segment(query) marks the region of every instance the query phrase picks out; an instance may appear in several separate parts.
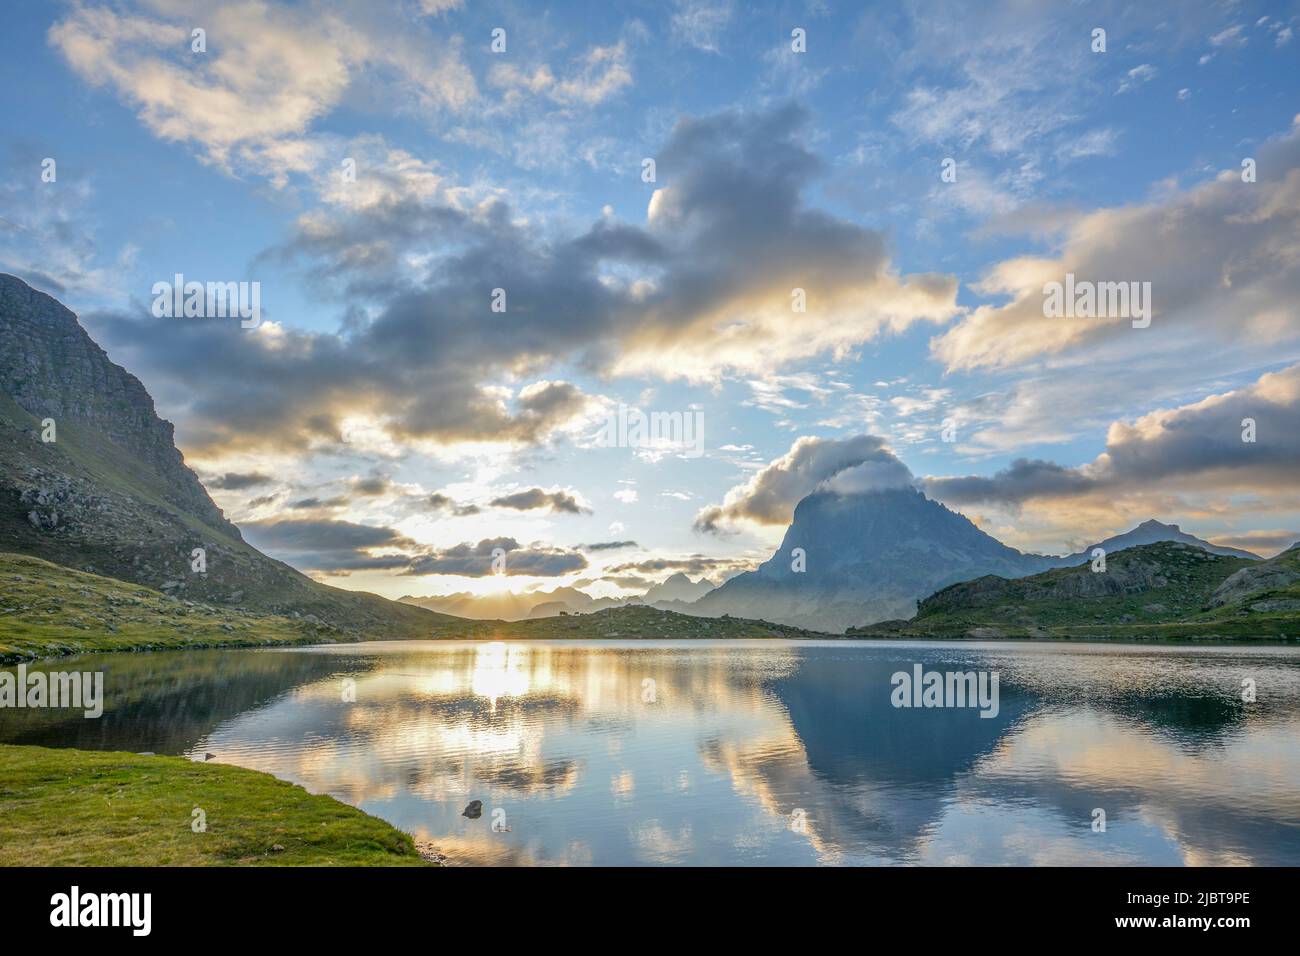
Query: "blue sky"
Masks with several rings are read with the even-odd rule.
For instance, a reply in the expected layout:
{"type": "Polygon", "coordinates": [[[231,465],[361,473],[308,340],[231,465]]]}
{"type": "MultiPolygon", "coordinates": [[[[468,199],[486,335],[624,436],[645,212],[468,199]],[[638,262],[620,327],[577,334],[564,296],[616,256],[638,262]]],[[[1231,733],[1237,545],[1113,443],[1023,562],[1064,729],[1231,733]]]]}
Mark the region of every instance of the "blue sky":
{"type": "Polygon", "coordinates": [[[1300,537],[1296,435],[1300,433],[1300,236],[1299,7],[1292,3],[671,4],[390,3],[139,2],[23,3],[8,13],[0,66],[4,180],[0,193],[0,266],[66,302],[114,359],[141,377],[216,500],[256,543],[333,582],[394,595],[579,585],[598,595],[637,589],[675,569],[720,576],[767,556],[799,497],[829,482],[879,481],[881,461],[1013,546],[1062,553],[1154,516],[1216,540],[1271,553],[1300,537]],[[1153,325],[1044,318],[1041,283],[1069,271],[1097,281],[1152,281],[1153,325]],[[259,281],[264,324],[150,316],[151,288],[178,273],[199,281],[259,281]],[[650,412],[700,412],[704,451],[596,447],[592,436],[619,402],[650,412]],[[489,576],[481,560],[495,540],[520,559],[507,578],[489,576]],[[513,307],[493,314],[486,299],[499,286],[513,307]],[[1245,416],[1260,422],[1257,443],[1239,440],[1245,416]],[[807,292],[807,312],[789,308],[796,285],[807,292]],[[1246,157],[1257,160],[1257,180],[1241,182],[1246,157]],[[642,181],[643,159],[656,159],[656,182],[642,181]],[[193,28],[206,30],[206,51],[191,50],[193,28]],[[45,157],[57,161],[55,182],[40,178],[45,157]],[[506,30],[505,51],[491,51],[493,29],[506,30]]]}

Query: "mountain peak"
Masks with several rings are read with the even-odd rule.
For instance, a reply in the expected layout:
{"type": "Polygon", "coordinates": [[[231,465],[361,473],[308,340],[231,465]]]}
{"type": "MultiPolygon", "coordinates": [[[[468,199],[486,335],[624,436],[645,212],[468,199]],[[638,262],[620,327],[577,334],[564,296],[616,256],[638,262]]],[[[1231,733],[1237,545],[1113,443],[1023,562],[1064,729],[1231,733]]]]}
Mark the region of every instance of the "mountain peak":
{"type": "Polygon", "coordinates": [[[1180,526],[1176,524],[1170,524],[1164,523],[1154,518],[1150,518],[1138,525],[1134,530],[1152,530],[1156,529],[1165,530],[1173,532],[1181,532],[1180,526]]]}
{"type": "Polygon", "coordinates": [[[819,490],[799,500],[780,548],[756,570],[738,575],[700,599],[693,608],[712,617],[724,613],[829,631],[840,631],[858,622],[911,616],[917,600],[948,584],[986,574],[1016,577],[1052,567],[1053,559],[1022,553],[999,542],[962,515],[933,500],[913,486],[891,486],[843,493],[830,489],[819,490]]]}
{"type": "Polygon", "coordinates": [[[1182,530],[1179,525],[1163,523],[1153,518],[1144,521],[1130,530],[1095,543],[1067,558],[1067,562],[1077,563],[1088,559],[1094,549],[1101,548],[1109,553],[1128,548],[1165,541],[1176,542],[1197,547],[1214,554],[1259,560],[1259,555],[1244,550],[1219,546],[1182,530]]]}

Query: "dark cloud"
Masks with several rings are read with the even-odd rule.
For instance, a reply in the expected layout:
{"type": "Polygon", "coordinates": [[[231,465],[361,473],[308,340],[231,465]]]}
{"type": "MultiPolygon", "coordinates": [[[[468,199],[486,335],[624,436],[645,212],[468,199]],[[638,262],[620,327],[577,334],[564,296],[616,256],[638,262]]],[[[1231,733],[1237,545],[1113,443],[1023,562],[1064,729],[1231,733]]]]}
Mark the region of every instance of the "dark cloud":
{"type": "Polygon", "coordinates": [[[392,570],[406,567],[412,559],[408,552],[418,547],[416,543],[392,529],[324,519],[284,519],[280,520],[244,523],[241,527],[246,539],[256,547],[301,569],[325,571],[360,570],[392,570]],[[402,554],[376,556],[368,552],[379,549],[404,549],[402,554]]]}
{"type": "Polygon", "coordinates": [[[656,583],[653,579],[636,575],[611,575],[600,579],[623,589],[645,591],[656,583]]]}
{"type": "Polygon", "coordinates": [[[292,510],[308,510],[324,508],[334,508],[343,507],[350,503],[350,499],[341,495],[326,499],[322,499],[318,497],[310,497],[294,501],[287,506],[292,510]]]}
{"type": "Polygon", "coordinates": [[[927,494],[952,505],[988,503],[1014,507],[1031,500],[1065,499],[1088,494],[1119,496],[1171,487],[1181,491],[1246,489],[1258,494],[1293,496],[1300,467],[1300,364],[1266,375],[1247,387],[1213,396],[1196,403],[1145,415],[1133,423],[1115,422],[1109,428],[1105,451],[1092,462],[1073,468],[1046,461],[1021,459],[991,476],[931,477],[921,482],[927,494]],[[1248,421],[1253,423],[1254,442],[1243,440],[1248,421]]]}
{"type": "Polygon", "coordinates": [[[599,542],[588,544],[581,544],[577,546],[577,550],[582,550],[590,552],[596,552],[640,547],[636,541],[628,540],[624,541],[619,541],[599,542]]]}
{"type": "Polygon", "coordinates": [[[1077,470],[1044,460],[1033,460],[1021,458],[991,476],[967,476],[925,479],[921,484],[929,496],[951,504],[990,503],[1017,505],[1029,498],[1040,497],[1066,496],[1084,493],[1093,489],[1094,481],[1077,470]]]}
{"type": "MultiPolygon", "coordinates": [[[[915,318],[944,319],[955,309],[955,281],[931,276],[899,277],[891,273],[881,234],[806,206],[803,196],[821,165],[806,147],[806,115],[794,106],[761,113],[730,112],[681,122],[658,158],[662,180],[645,227],[601,220],[579,235],[559,238],[525,223],[501,200],[461,210],[420,198],[416,189],[361,207],[304,216],[300,233],[268,256],[305,269],[317,295],[337,297],[345,316],[337,335],[289,329],[246,331],[233,322],[101,313],[86,316],[87,325],[114,357],[139,374],[179,424],[184,445],[207,452],[254,446],[298,448],[340,440],[344,416],[373,413],[395,438],[539,444],[585,411],[590,401],[572,382],[538,380],[503,399],[492,383],[566,362],[598,373],[647,364],[664,375],[741,365],[770,367],[795,349],[800,357],[865,341],[885,327],[900,329],[915,318]],[[848,317],[824,311],[793,317],[787,303],[793,286],[812,288],[818,301],[852,304],[848,317]],[[780,319],[719,332],[718,316],[748,313],[780,303],[780,319]],[[507,312],[490,311],[494,288],[507,291],[507,312]],[[608,282],[618,272],[641,278],[640,284],[608,282]],[[414,258],[430,262],[423,272],[410,269],[414,258]]],[[[263,288],[263,302],[275,301],[277,290],[263,288]]]]}
{"type": "Polygon", "coordinates": [[[478,514],[480,510],[478,506],[473,504],[457,504],[451,497],[439,492],[427,496],[426,503],[432,509],[438,511],[446,511],[455,516],[470,516],[478,514]]]}
{"type": "Polygon", "coordinates": [[[370,477],[362,479],[354,479],[351,483],[350,488],[356,495],[370,497],[380,496],[388,492],[393,486],[391,481],[385,477],[370,477]]]}
{"type": "Polygon", "coordinates": [[[536,487],[528,490],[498,497],[490,501],[491,506],[523,511],[536,510],[547,510],[552,512],[573,514],[590,513],[590,509],[581,506],[575,496],[567,492],[561,491],[548,492],[536,487]]]}
{"type": "Polygon", "coordinates": [[[267,484],[274,480],[272,476],[260,473],[240,473],[229,472],[207,479],[205,483],[209,488],[224,490],[243,490],[267,484]]]}
{"type": "Polygon", "coordinates": [[[483,577],[497,573],[494,565],[495,551],[504,552],[503,574],[510,576],[536,576],[549,577],[560,576],[583,570],[588,565],[585,557],[576,551],[532,545],[524,548],[512,537],[480,540],[477,544],[465,543],[417,557],[402,573],[410,575],[424,575],[437,574],[483,577]]]}
{"type": "Polygon", "coordinates": [[[1219,546],[1236,548],[1267,556],[1286,550],[1300,543],[1300,531],[1270,530],[1266,531],[1253,531],[1230,535],[1218,535],[1211,538],[1212,543],[1219,546]]]}
{"type": "Polygon", "coordinates": [[[740,571],[752,569],[753,563],[739,559],[713,558],[700,555],[693,555],[681,558],[658,558],[621,564],[608,569],[609,574],[618,574],[629,572],[652,574],[665,571],[681,571],[694,575],[718,571],[740,571]]]}

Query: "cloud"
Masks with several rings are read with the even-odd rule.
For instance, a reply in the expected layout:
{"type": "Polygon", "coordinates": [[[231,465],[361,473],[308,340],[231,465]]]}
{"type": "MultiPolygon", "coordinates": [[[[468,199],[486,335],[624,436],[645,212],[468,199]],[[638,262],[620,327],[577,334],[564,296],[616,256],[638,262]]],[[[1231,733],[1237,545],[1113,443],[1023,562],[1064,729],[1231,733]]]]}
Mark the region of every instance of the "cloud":
{"type": "Polygon", "coordinates": [[[547,491],[535,487],[525,491],[517,492],[492,499],[489,503],[492,506],[522,511],[545,510],[556,513],[566,513],[573,514],[590,513],[590,509],[583,506],[573,494],[563,491],[547,491]]]}
{"type": "Polygon", "coordinates": [[[903,487],[911,484],[911,472],[890,451],[883,439],[870,435],[859,435],[848,439],[838,440],[804,436],[797,439],[786,454],[775,460],[744,483],[729,490],[721,504],[707,506],[696,515],[695,529],[706,532],[717,532],[738,521],[746,521],[761,525],[788,525],[798,501],[817,490],[827,488],[843,494],[859,493],[884,487],[903,487]]]}
{"type": "Polygon", "coordinates": [[[313,1],[285,9],[260,2],[214,5],[196,0],[176,0],[167,4],[124,4],[119,10],[94,4],[77,5],[49,29],[48,41],[88,84],[108,87],[136,110],[141,122],[162,140],[194,143],[204,159],[225,169],[252,168],[282,182],[287,172],[309,170],[314,162],[314,146],[305,136],[314,123],[333,110],[356,79],[369,71],[384,72],[395,77],[390,95],[429,109],[464,110],[479,96],[473,76],[460,60],[458,43],[423,29],[412,30],[399,16],[375,12],[349,21],[329,5],[313,1]],[[206,32],[207,52],[191,51],[191,30],[200,23],[206,32]]]}
{"type": "Polygon", "coordinates": [[[931,342],[931,353],[951,370],[1012,366],[1121,339],[1130,351],[1181,344],[1203,340],[1277,348],[1300,340],[1300,329],[1288,304],[1300,297],[1300,130],[1299,124],[1288,133],[1258,150],[1258,182],[1242,182],[1241,170],[1226,170],[1211,181],[1145,204],[1094,211],[1070,220],[1059,257],[1024,256],[997,263],[976,286],[976,291],[1010,301],[979,306],[931,342]],[[1153,315],[1150,328],[1133,328],[1131,317],[1071,318],[1044,316],[1044,284],[1064,281],[1066,273],[1090,282],[1150,282],[1153,315]]]}
{"type": "Polygon", "coordinates": [[[577,59],[562,76],[557,77],[545,63],[529,72],[514,63],[496,63],[489,74],[489,83],[507,92],[507,105],[528,95],[546,97],[558,104],[594,106],[614,96],[633,83],[626,43],[622,41],[605,47],[592,47],[577,59]]]}
{"type": "Polygon", "coordinates": [[[927,494],[953,505],[987,503],[1016,506],[1033,501],[1067,500],[1096,494],[1114,498],[1162,492],[1211,493],[1223,498],[1238,493],[1272,497],[1275,507],[1295,507],[1300,501],[1294,477],[1300,473],[1300,364],[1263,376],[1247,387],[1211,396],[1188,405],[1151,412],[1130,423],[1115,421],[1108,430],[1105,450],[1092,461],[1073,468],[1046,461],[1021,459],[991,476],[929,477],[921,482],[927,494]],[[1247,420],[1253,423],[1254,441],[1244,441],[1247,420]]]}
{"type": "Polygon", "coordinates": [[[1156,68],[1150,64],[1142,64],[1127,71],[1116,90],[1116,94],[1122,94],[1130,91],[1154,79],[1158,72],[1156,68]]]}
{"type": "Polygon", "coordinates": [[[241,525],[245,538],[256,547],[301,569],[329,572],[359,570],[391,570],[405,567],[411,560],[410,554],[374,555],[372,550],[399,549],[405,552],[418,547],[415,542],[391,528],[367,526],[350,522],[319,519],[282,519],[270,521],[248,522],[241,525]]]}
{"type": "Polygon", "coordinates": [[[473,577],[483,577],[495,574],[494,559],[504,554],[503,573],[508,576],[531,576],[550,577],[561,576],[583,570],[588,566],[585,557],[577,551],[539,546],[522,547],[515,539],[508,537],[484,539],[475,544],[464,543],[415,558],[402,573],[408,575],[459,575],[473,577]]]}
{"type": "Polygon", "coordinates": [[[680,42],[705,52],[718,53],[721,35],[731,21],[734,10],[732,0],[675,0],[675,11],[670,20],[673,37],[680,42]]]}
{"type": "Polygon", "coordinates": [[[246,332],[233,323],[170,320],[116,312],[89,315],[86,323],[117,359],[146,377],[177,421],[185,445],[206,454],[257,447],[306,449],[343,443],[347,419],[359,419],[394,442],[541,444],[576,427],[596,410],[596,400],[571,382],[539,377],[558,363],[574,363],[596,373],[708,380],[722,374],[764,372],[822,353],[839,355],[887,331],[900,332],[917,322],[943,322],[957,314],[955,278],[930,274],[900,276],[891,269],[883,235],[805,205],[802,194],[820,165],[802,144],[806,114],[788,106],[761,113],[730,112],[680,122],[658,160],[666,184],[653,193],[645,227],[603,217],[579,235],[555,237],[529,230],[500,199],[461,209],[417,176],[363,205],[339,205],[300,220],[296,236],[273,252],[282,262],[310,264],[319,294],[335,291],[348,316],[337,334],[294,330],[269,322],[246,332]],[[791,289],[806,289],[808,312],[791,311],[791,289]],[[506,313],[490,310],[497,288],[506,291],[506,313]]]}
{"type": "Polygon", "coordinates": [[[475,515],[480,513],[479,506],[472,504],[458,504],[450,497],[440,492],[436,492],[429,495],[426,500],[427,505],[434,511],[448,511],[454,516],[458,517],[475,515]]]}
{"type": "Polygon", "coordinates": [[[1268,530],[1251,531],[1234,534],[1217,535],[1210,539],[1212,543],[1222,547],[1230,547],[1266,555],[1277,553],[1289,549],[1292,545],[1300,543],[1300,531],[1279,530],[1268,530]]]}
{"type": "Polygon", "coordinates": [[[621,540],[617,541],[599,542],[588,544],[581,544],[576,546],[577,550],[582,550],[590,552],[597,552],[640,547],[636,541],[628,540],[621,540]]]}
{"type": "Polygon", "coordinates": [[[287,506],[293,510],[305,510],[332,509],[344,507],[350,504],[350,499],[343,496],[338,496],[326,499],[311,497],[295,500],[287,506]]]}
{"type": "Polygon", "coordinates": [[[350,483],[350,488],[355,495],[366,497],[375,497],[383,495],[392,490],[394,486],[391,480],[381,476],[374,476],[367,478],[355,478],[350,483]]]}
{"type": "Polygon", "coordinates": [[[244,473],[228,472],[208,479],[204,482],[208,488],[222,490],[242,490],[267,484],[274,480],[272,476],[258,472],[244,473]]]}
{"type": "Polygon", "coordinates": [[[628,572],[643,574],[654,574],[666,571],[681,571],[691,575],[698,575],[717,571],[738,573],[753,568],[753,562],[735,558],[717,558],[697,554],[679,558],[653,558],[640,561],[620,564],[606,570],[611,574],[622,574],[628,572]]]}

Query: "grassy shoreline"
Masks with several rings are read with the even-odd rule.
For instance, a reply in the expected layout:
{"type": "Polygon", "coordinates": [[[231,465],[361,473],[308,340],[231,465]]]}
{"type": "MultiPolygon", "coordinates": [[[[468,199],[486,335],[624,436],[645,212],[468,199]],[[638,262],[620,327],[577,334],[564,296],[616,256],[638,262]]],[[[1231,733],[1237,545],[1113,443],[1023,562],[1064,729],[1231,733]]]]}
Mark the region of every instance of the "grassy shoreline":
{"type": "Polygon", "coordinates": [[[426,866],[411,837],[381,820],[327,796],[317,795],[267,774],[230,765],[204,764],[182,758],[0,744],[0,866],[234,866],[257,865],[310,866],[426,866]],[[207,830],[194,832],[195,808],[202,809],[207,830]]]}

